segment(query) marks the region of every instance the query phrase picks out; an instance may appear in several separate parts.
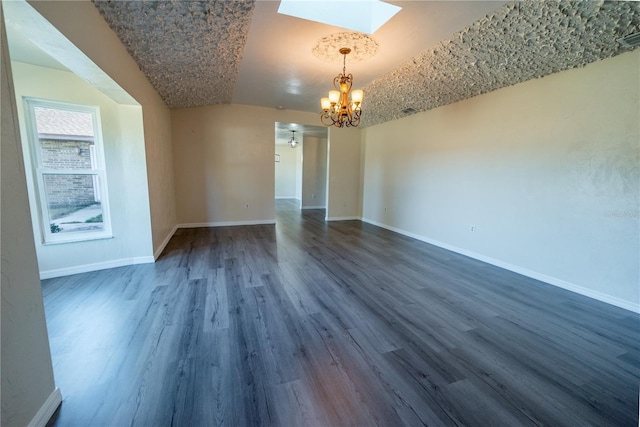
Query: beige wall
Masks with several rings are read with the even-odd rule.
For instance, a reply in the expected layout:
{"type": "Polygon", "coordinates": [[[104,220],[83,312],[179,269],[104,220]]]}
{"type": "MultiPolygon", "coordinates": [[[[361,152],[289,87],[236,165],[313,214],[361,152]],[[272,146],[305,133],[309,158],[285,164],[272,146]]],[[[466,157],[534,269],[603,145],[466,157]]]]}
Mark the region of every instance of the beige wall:
{"type": "Polygon", "coordinates": [[[360,183],[361,175],[360,170],[361,164],[360,160],[361,146],[361,130],[357,128],[329,128],[328,151],[329,164],[327,173],[328,177],[328,184],[327,218],[331,220],[360,218],[360,211],[361,188],[360,183]]]}
{"type": "Polygon", "coordinates": [[[183,224],[208,224],[212,225],[273,222],[275,218],[274,207],[274,154],[275,122],[283,122],[318,125],[318,114],[239,105],[214,105],[204,107],[177,109],[171,111],[174,152],[176,192],[176,202],[178,209],[178,223],[183,224]]]}
{"type": "Polygon", "coordinates": [[[297,167],[300,166],[298,159],[301,154],[301,147],[292,148],[288,145],[279,144],[275,146],[275,153],[280,156],[280,162],[275,163],[275,198],[297,198],[297,177],[298,179],[297,167]]]}
{"type": "Polygon", "coordinates": [[[28,1],[32,6],[124,89],[140,103],[143,111],[146,163],[148,178],[148,188],[151,219],[153,248],[156,256],[177,223],[173,169],[172,148],[172,130],[169,110],[111,29],[100,15],[96,7],[88,0],[76,1],[28,1]]]}
{"type": "Polygon", "coordinates": [[[585,66],[586,67],[548,76],[433,110],[365,129],[363,217],[368,220],[615,304],[637,310],[639,298],[639,250],[640,50],[585,66]]]}
{"type": "MultiPolygon", "coordinates": [[[[38,218],[35,214],[33,227],[39,266],[42,277],[51,277],[70,274],[82,270],[87,266],[109,266],[153,261],[143,131],[141,110],[139,106],[118,104],[72,73],[28,64],[12,62],[12,68],[25,158],[27,162],[27,170],[32,170],[24,107],[22,97],[33,97],[99,107],[102,128],[113,238],[51,245],[44,245],[38,218]]],[[[38,207],[32,175],[28,175],[31,211],[37,213],[38,207]]]]}
{"type": "MultiPolygon", "coordinates": [[[[296,148],[296,167],[295,190],[295,196],[298,200],[302,201],[302,192],[303,170],[303,150],[301,145],[296,148]]],[[[304,137],[299,140],[303,143],[304,137]]]]}
{"type": "Polygon", "coordinates": [[[322,208],[326,207],[327,158],[327,138],[305,137],[302,147],[303,153],[302,201],[302,208],[322,208]]]}
{"type": "Polygon", "coordinates": [[[31,225],[24,166],[22,155],[6,40],[3,17],[0,15],[2,47],[0,63],[1,131],[1,226],[2,234],[1,245],[2,271],[1,294],[1,385],[2,407],[0,424],[5,427],[22,427],[31,422],[45,404],[55,393],[55,388],[37,262],[31,225]]]}

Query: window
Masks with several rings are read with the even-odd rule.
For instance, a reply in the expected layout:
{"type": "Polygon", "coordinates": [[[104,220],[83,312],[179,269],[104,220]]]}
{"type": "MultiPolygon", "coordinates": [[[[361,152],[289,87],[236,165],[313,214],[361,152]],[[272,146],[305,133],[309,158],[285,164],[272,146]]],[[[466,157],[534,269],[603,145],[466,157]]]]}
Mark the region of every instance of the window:
{"type": "Polygon", "coordinates": [[[42,235],[45,243],[66,242],[111,237],[111,230],[109,218],[106,178],[98,108],[30,98],[25,98],[27,111],[31,157],[34,170],[34,179],[38,197],[42,235]]]}

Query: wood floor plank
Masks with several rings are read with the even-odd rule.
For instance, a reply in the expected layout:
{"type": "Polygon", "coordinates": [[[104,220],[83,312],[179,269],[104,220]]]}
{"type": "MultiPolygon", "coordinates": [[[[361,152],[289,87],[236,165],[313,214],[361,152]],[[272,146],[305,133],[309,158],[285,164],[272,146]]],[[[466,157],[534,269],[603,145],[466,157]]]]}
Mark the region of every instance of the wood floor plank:
{"type": "Polygon", "coordinates": [[[204,329],[205,333],[221,329],[223,330],[229,328],[229,318],[227,288],[225,280],[225,274],[222,268],[209,270],[205,300],[204,329]]]}
{"type": "Polygon", "coordinates": [[[640,371],[640,316],[359,221],[324,222],[324,210],[300,210],[293,200],[277,200],[277,225],[178,229],[156,264],[130,266],[42,281],[56,383],[65,399],[49,426],[418,426],[516,426],[525,425],[582,426],[637,426],[640,371]]]}

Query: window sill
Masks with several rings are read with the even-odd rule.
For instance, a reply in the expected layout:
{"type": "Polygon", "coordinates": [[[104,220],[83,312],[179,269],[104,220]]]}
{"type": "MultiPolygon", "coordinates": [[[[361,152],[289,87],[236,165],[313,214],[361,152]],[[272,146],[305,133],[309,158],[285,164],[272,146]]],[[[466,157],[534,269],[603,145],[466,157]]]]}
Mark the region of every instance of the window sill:
{"type": "Polygon", "coordinates": [[[75,243],[79,243],[100,240],[105,240],[112,239],[115,237],[111,234],[97,236],[97,235],[80,238],[75,238],[57,240],[42,242],[42,246],[58,245],[63,244],[75,243]]]}

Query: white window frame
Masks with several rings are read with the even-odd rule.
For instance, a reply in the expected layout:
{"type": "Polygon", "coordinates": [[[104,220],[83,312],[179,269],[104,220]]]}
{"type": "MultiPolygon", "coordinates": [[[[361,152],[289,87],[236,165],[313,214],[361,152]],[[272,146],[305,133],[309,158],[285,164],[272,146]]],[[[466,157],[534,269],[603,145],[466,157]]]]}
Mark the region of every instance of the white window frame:
{"type": "Polygon", "coordinates": [[[23,97],[26,113],[26,120],[29,143],[29,148],[39,211],[39,221],[43,244],[51,244],[77,242],[91,240],[112,238],[106,168],[101,127],[100,112],[98,107],[36,98],[23,97]],[[45,168],[42,163],[39,137],[35,114],[35,107],[47,108],[86,113],[90,113],[93,119],[95,162],[92,161],[92,169],[57,169],[45,168]],[[45,175],[90,175],[98,178],[98,190],[100,194],[100,201],[102,210],[103,230],[93,231],[81,231],[66,233],[52,233],[50,223],[44,179],[45,175]]]}

